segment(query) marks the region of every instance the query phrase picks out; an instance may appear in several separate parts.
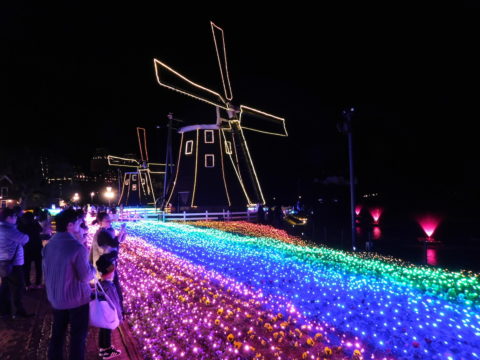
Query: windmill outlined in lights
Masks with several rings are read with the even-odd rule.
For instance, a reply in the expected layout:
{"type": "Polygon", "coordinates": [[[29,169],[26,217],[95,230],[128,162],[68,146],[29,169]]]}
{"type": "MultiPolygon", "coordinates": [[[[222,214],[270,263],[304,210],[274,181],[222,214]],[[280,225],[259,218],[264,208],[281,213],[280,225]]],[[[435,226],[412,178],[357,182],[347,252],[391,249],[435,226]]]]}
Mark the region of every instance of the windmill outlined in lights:
{"type": "Polygon", "coordinates": [[[216,111],[215,121],[197,120],[179,130],[181,135],[179,156],[176,165],[176,173],[173,180],[170,184],[165,206],[171,203],[180,211],[199,207],[207,209],[211,208],[242,207],[255,204],[265,204],[264,196],[243,130],[248,130],[276,136],[288,136],[285,124],[285,119],[245,105],[235,106],[231,103],[233,96],[228,69],[224,32],[220,27],[211,22],[210,23],[223,89],[223,95],[192,81],[158,59],[154,59],[155,74],[159,85],[215,107],[216,111]]]}
{"type": "Polygon", "coordinates": [[[165,173],[165,164],[149,162],[147,146],[146,129],[138,127],[136,128],[140,154],[140,160],[108,155],[108,163],[110,166],[135,169],[134,171],[127,171],[123,173],[122,187],[118,201],[118,205],[122,204],[127,206],[151,205],[156,206],[157,200],[153,186],[151,174],[157,175],[161,175],[165,173]]]}

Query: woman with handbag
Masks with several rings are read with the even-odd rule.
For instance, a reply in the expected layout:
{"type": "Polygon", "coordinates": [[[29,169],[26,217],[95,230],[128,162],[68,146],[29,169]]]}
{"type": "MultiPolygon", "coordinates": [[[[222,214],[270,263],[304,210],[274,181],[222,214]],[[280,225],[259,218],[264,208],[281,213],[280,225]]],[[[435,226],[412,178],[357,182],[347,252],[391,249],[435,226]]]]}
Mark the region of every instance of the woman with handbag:
{"type": "MultiPolygon", "coordinates": [[[[98,224],[99,227],[93,238],[90,253],[90,261],[96,268],[96,263],[101,255],[115,251],[118,255],[120,243],[123,242],[126,236],[125,224],[122,224],[121,229],[118,233],[118,235],[115,235],[115,231],[111,226],[112,221],[107,212],[98,212],[96,220],[93,221],[92,225],[98,224]]],[[[116,272],[115,270],[113,282],[115,284],[120,301],[120,305],[123,310],[123,298],[117,270],[116,272]]],[[[97,277],[101,276],[100,272],[97,269],[97,277]]],[[[117,263],[115,258],[114,264],[116,268],[117,263]]]]}

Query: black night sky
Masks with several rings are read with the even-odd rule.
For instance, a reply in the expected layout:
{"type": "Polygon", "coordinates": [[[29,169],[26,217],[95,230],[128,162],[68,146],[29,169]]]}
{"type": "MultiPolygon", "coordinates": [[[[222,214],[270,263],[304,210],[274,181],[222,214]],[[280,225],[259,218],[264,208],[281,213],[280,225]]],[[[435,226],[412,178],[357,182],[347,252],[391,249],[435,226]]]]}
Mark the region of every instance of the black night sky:
{"type": "Polygon", "coordinates": [[[0,12],[1,31],[0,82],[2,149],[28,147],[54,150],[62,153],[74,162],[87,164],[96,147],[106,147],[114,154],[137,152],[135,126],[145,126],[149,132],[150,150],[158,160],[163,160],[165,141],[165,120],[168,111],[187,121],[214,116],[213,110],[156,85],[152,59],[157,57],[200,84],[220,90],[220,79],[209,24],[211,19],[225,30],[235,103],[252,106],[286,118],[290,138],[279,138],[251,133],[246,134],[257,169],[268,194],[294,198],[312,178],[337,175],[348,176],[347,141],[335,128],[345,106],[356,107],[355,128],[356,163],[360,191],[382,191],[410,199],[428,194],[433,198],[455,199],[461,204],[474,204],[478,195],[478,151],[477,144],[479,60],[477,56],[479,37],[477,14],[464,9],[462,13],[409,15],[396,13],[390,9],[377,9],[367,17],[353,11],[297,9],[278,9],[279,13],[254,14],[254,10],[208,14],[150,7],[136,8],[92,8],[70,5],[64,8],[46,9],[19,7],[0,12]]]}

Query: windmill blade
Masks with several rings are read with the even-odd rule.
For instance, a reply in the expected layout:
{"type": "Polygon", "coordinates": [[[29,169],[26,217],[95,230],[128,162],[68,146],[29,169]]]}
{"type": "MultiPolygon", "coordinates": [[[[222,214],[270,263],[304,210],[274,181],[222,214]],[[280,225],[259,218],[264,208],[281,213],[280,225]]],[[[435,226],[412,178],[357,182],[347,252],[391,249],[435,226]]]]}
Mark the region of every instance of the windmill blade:
{"type": "Polygon", "coordinates": [[[136,127],[137,132],[137,136],[140,150],[140,154],[142,162],[147,162],[148,160],[147,141],[146,136],[146,132],[145,128],[136,127]]]}
{"type": "Polygon", "coordinates": [[[148,163],[149,171],[150,173],[155,174],[165,174],[166,164],[160,163],[148,163]]]}
{"type": "Polygon", "coordinates": [[[224,30],[212,22],[210,22],[217,56],[224,92],[225,97],[228,101],[232,101],[233,95],[231,88],[228,69],[226,50],[224,34],[224,30]]]}
{"type": "Polygon", "coordinates": [[[218,93],[200,85],[190,80],[164,63],[154,58],[154,64],[157,81],[160,85],[169,89],[183,94],[217,107],[227,110],[225,99],[218,93]]]}
{"type": "Polygon", "coordinates": [[[249,130],[277,136],[288,136],[285,124],[285,119],[241,104],[240,109],[240,123],[242,128],[249,130]]]}
{"type": "Polygon", "coordinates": [[[109,166],[114,166],[125,167],[134,168],[138,168],[140,165],[138,161],[134,159],[125,158],[109,155],[107,157],[109,166]]]}

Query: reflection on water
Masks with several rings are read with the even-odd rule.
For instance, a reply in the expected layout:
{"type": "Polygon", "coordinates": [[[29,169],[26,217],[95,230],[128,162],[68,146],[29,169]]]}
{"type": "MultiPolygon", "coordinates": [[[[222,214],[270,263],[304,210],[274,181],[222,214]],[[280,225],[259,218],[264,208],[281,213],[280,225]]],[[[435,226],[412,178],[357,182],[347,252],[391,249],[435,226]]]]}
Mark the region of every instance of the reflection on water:
{"type": "Polygon", "coordinates": [[[362,236],[362,230],[360,226],[356,226],[356,232],[357,236],[362,236]]]}
{"type": "Polygon", "coordinates": [[[436,266],[439,264],[437,254],[437,249],[433,248],[427,248],[426,251],[426,261],[428,265],[436,266]]]}
{"type": "Polygon", "coordinates": [[[380,227],[374,227],[373,230],[373,239],[375,240],[379,240],[381,238],[382,234],[380,227]]]}

